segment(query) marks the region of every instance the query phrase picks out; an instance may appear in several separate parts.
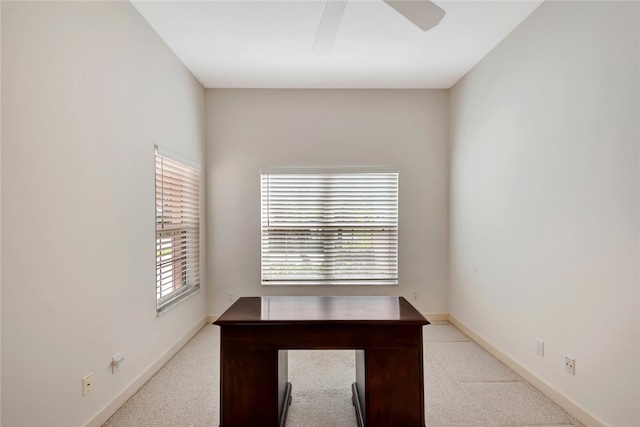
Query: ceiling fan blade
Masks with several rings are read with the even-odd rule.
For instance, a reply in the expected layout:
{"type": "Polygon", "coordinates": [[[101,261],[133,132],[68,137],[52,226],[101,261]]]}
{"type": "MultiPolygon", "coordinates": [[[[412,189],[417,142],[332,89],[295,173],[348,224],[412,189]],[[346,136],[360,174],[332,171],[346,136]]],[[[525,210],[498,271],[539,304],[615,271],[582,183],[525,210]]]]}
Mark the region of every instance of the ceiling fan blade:
{"type": "Polygon", "coordinates": [[[386,3],[425,32],[439,24],[447,12],[429,0],[383,0],[386,3]]]}
{"type": "Polygon", "coordinates": [[[346,6],[347,0],[327,0],[324,10],[312,49],[312,53],[326,53],[330,51],[336,38],[340,23],[346,6]]]}

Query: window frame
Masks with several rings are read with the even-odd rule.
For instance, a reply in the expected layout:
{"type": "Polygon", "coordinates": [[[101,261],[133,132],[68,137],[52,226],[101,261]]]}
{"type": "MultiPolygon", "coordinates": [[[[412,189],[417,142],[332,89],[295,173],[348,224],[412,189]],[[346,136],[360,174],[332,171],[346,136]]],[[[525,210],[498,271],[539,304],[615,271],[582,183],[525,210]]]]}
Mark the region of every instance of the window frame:
{"type": "Polygon", "coordinates": [[[399,170],[390,168],[372,168],[278,168],[264,169],[260,171],[261,201],[261,284],[265,286],[282,285],[398,285],[398,252],[399,170]],[[312,191],[324,194],[311,202],[306,194],[296,201],[295,196],[302,194],[300,188],[307,185],[309,181],[296,185],[300,176],[308,176],[310,181],[317,179],[326,181],[312,191]],[[315,221],[308,216],[303,219],[297,214],[283,213],[283,209],[301,210],[304,203],[321,206],[322,214],[316,214],[315,221]],[[268,180],[276,176],[285,180],[290,178],[291,195],[282,193],[284,186],[273,191],[274,184],[268,180]],[[391,201],[380,202],[373,192],[389,190],[391,201]],[[304,259],[306,253],[315,261],[290,261],[283,261],[279,266],[277,259],[298,257],[304,259]],[[366,210],[362,215],[370,219],[354,219],[356,214],[350,204],[366,210]],[[292,197],[294,202],[282,202],[283,197],[292,197]],[[285,269],[300,270],[299,274],[294,272],[282,273],[285,269]],[[389,188],[374,190],[379,186],[388,184],[389,188]],[[271,192],[280,192],[276,200],[271,192]],[[366,265],[371,266],[371,271],[365,272],[366,265]],[[284,219],[278,224],[278,214],[284,219]],[[358,196],[344,195],[346,191],[358,196]],[[359,180],[364,182],[357,184],[352,183],[359,180]]]}
{"type": "Polygon", "coordinates": [[[160,314],[200,289],[200,206],[201,202],[200,185],[200,172],[198,167],[187,163],[179,157],[159,150],[156,145],[155,150],[155,223],[156,245],[156,312],[160,314]]]}

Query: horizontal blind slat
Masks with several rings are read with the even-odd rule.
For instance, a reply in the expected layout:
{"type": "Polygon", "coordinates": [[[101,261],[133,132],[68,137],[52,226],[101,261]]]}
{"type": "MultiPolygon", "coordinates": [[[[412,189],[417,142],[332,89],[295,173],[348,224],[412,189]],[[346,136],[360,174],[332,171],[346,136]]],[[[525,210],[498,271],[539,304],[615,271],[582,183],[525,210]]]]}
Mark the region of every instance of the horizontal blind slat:
{"type": "Polygon", "coordinates": [[[200,197],[199,180],[199,171],[189,166],[160,155],[156,154],[155,195],[156,213],[156,294],[158,311],[200,285],[199,240],[200,197]]]}
{"type": "Polygon", "coordinates": [[[312,281],[340,280],[346,283],[366,280],[397,281],[398,245],[398,174],[382,172],[368,173],[341,173],[332,172],[328,173],[261,174],[261,227],[262,283],[285,280],[312,281]]]}

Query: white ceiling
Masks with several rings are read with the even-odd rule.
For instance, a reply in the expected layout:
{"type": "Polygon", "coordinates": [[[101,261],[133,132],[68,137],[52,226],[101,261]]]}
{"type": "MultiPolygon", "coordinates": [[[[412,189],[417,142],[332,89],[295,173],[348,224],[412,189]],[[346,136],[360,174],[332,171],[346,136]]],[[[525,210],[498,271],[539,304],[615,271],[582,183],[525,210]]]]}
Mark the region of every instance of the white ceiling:
{"type": "Polygon", "coordinates": [[[324,8],[325,0],[252,1],[240,0],[176,1],[130,0],[159,35],[206,88],[449,88],[454,84],[534,10],[543,0],[464,1],[444,0],[433,1],[447,12],[438,26],[427,32],[422,31],[381,0],[349,0],[333,48],[328,54],[313,54],[311,50],[324,8]]]}

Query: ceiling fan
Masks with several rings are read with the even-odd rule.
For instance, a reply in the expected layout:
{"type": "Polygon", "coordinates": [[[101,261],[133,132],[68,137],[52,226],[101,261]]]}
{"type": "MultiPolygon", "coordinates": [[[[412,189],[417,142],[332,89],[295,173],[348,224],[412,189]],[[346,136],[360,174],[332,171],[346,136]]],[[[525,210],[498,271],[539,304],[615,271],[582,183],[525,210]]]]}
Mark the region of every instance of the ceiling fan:
{"type": "MultiPolygon", "coordinates": [[[[441,8],[429,0],[383,0],[383,1],[425,32],[439,24],[446,12],[441,8]]],[[[312,49],[312,53],[327,53],[332,47],[337,35],[338,29],[348,0],[327,0],[325,6],[324,10],[312,49]]]]}

